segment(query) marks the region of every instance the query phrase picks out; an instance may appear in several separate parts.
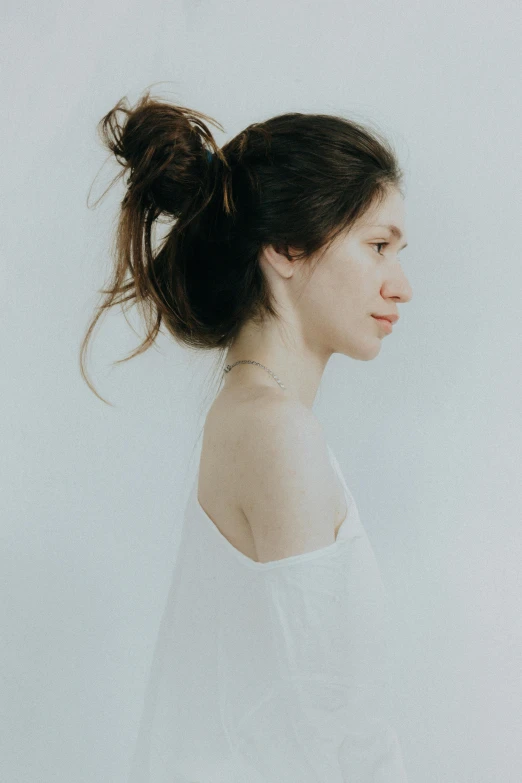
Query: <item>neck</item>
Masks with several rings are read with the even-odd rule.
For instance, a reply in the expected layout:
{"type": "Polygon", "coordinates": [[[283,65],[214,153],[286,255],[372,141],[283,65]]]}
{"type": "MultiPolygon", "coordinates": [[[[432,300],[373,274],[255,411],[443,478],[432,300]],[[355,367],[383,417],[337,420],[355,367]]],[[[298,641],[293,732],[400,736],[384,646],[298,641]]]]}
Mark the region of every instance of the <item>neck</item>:
{"type": "Polygon", "coordinates": [[[273,387],[286,397],[297,401],[311,409],[313,405],[329,356],[307,344],[294,333],[291,340],[285,339],[275,324],[264,324],[262,328],[246,323],[237,339],[231,346],[226,357],[226,363],[231,365],[237,361],[246,359],[258,362],[272,371],[286,388],[282,390],[275,379],[262,367],[248,363],[239,364],[233,367],[230,372],[224,374],[224,381],[227,388],[253,386],[273,387]]]}

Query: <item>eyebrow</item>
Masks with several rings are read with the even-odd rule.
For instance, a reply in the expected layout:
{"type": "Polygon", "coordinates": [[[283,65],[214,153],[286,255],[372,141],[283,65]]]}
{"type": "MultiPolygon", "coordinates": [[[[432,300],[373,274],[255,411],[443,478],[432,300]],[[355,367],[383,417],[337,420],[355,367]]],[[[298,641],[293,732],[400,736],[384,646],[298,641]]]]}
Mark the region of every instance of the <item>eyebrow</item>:
{"type": "MultiPolygon", "coordinates": [[[[400,229],[396,226],[392,224],[386,225],[374,225],[368,227],[379,228],[384,228],[390,231],[394,237],[396,237],[399,241],[403,235],[400,229]]],[[[407,242],[400,247],[403,249],[409,244],[407,242]]]]}

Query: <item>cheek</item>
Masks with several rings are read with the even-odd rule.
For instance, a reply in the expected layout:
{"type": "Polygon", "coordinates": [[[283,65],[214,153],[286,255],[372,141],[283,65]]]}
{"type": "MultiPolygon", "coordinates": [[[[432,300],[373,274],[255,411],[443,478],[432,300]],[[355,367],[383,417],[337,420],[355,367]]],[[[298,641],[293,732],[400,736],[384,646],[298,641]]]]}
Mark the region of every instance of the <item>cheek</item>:
{"type": "Polygon", "coordinates": [[[376,296],[375,291],[371,290],[371,282],[367,262],[345,256],[329,259],[329,263],[317,267],[309,282],[305,295],[308,301],[300,303],[306,307],[308,315],[320,316],[333,324],[339,322],[344,325],[360,323],[363,316],[368,314],[375,306],[376,296]]]}
{"type": "Polygon", "coordinates": [[[353,273],[345,274],[339,278],[335,287],[335,297],[342,299],[345,304],[354,315],[366,311],[369,296],[368,285],[368,279],[364,275],[353,273]]]}

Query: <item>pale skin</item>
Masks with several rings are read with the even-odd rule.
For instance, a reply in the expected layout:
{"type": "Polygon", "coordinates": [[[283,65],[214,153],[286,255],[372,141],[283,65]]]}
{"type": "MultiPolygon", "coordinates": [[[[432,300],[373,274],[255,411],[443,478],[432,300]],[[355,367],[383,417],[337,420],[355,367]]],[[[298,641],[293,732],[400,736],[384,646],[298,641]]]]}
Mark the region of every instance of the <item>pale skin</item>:
{"type": "Polygon", "coordinates": [[[371,314],[400,314],[399,305],[410,301],[413,293],[398,256],[407,242],[403,196],[397,188],[390,188],[384,202],[364,214],[348,233],[341,235],[322,257],[312,275],[306,261],[291,260],[268,245],[258,257],[285,322],[267,321],[260,327],[247,322],[228,352],[225,363],[231,364],[240,359],[252,359],[268,367],[286,386],[283,390],[266,370],[253,364],[239,364],[223,376],[223,386],[212,405],[205,422],[198,489],[199,504],[232,545],[256,561],[267,562],[331,545],[346,514],[345,495],[330,463],[323,431],[311,409],[327,362],[335,352],[367,362],[379,354],[384,336],[394,339],[371,314]],[[392,225],[399,229],[396,236],[386,226],[392,225]]]}

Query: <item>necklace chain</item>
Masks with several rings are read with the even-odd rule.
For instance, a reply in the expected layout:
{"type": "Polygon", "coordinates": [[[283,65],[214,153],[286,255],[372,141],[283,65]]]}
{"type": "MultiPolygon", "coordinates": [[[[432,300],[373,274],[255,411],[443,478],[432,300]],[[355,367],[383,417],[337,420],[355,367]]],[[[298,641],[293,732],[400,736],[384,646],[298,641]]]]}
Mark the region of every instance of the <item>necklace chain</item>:
{"type": "Polygon", "coordinates": [[[249,363],[257,365],[268,371],[277,382],[282,389],[286,388],[280,381],[278,377],[268,368],[256,361],[252,360],[239,360],[231,364],[227,364],[224,369],[224,373],[228,373],[235,365],[243,363],[249,363]]]}

